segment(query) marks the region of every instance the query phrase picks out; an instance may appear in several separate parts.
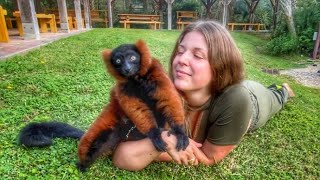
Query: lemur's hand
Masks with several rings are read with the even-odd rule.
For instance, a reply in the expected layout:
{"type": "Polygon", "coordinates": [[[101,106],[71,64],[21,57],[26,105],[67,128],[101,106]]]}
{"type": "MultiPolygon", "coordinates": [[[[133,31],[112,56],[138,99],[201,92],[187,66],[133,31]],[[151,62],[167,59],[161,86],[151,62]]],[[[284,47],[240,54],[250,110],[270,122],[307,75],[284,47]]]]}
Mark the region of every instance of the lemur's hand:
{"type": "Polygon", "coordinates": [[[168,135],[172,134],[176,136],[177,140],[176,148],[178,151],[183,150],[187,149],[186,148],[189,144],[189,139],[185,133],[184,132],[182,128],[182,127],[176,125],[174,126],[170,129],[170,130],[168,135]]]}
{"type": "Polygon", "coordinates": [[[161,136],[161,132],[163,132],[158,128],[152,128],[147,134],[147,135],[151,140],[153,144],[157,150],[157,151],[161,152],[165,152],[167,149],[167,143],[164,141],[163,140],[161,136]]]}
{"type": "Polygon", "coordinates": [[[176,136],[172,135],[167,131],[165,131],[162,133],[162,137],[167,144],[167,152],[170,157],[171,157],[173,161],[179,164],[190,165],[198,165],[199,163],[199,161],[195,153],[202,145],[193,141],[194,140],[188,139],[189,145],[185,148],[187,149],[178,151],[176,147],[177,145],[178,140],[177,140],[176,136]]]}

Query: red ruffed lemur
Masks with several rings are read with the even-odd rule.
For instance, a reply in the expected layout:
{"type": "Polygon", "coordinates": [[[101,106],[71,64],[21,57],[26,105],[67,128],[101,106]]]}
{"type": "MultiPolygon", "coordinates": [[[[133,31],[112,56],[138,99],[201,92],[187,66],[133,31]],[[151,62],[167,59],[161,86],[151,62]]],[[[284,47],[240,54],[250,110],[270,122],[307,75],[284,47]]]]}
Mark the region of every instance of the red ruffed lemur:
{"type": "Polygon", "coordinates": [[[164,128],[170,126],[169,132],[177,137],[177,150],[185,149],[189,143],[188,138],[183,131],[184,117],[184,112],[181,100],[177,91],[159,61],[151,57],[145,42],[140,40],[133,44],[128,44],[122,45],[113,50],[104,50],[103,57],[107,70],[116,80],[116,84],[113,88],[110,95],[110,103],[105,107],[100,115],[84,135],[81,139],[78,148],[78,157],[79,155],[78,169],[83,170],[87,167],[101,154],[110,153],[120,141],[135,140],[145,137],[149,137],[157,150],[162,151],[166,151],[166,144],[161,137],[161,133],[164,128]]]}
{"type": "MultiPolygon", "coordinates": [[[[107,155],[111,154],[118,144],[123,141],[137,140],[148,137],[158,151],[166,151],[166,144],[161,137],[161,132],[165,129],[177,137],[177,141],[176,150],[183,150],[188,146],[189,142],[188,138],[183,130],[184,120],[184,112],[180,96],[159,61],[151,57],[150,53],[147,46],[144,41],[140,40],[133,44],[127,44],[121,45],[113,50],[105,50],[102,54],[108,73],[116,79],[116,84],[110,92],[110,100],[101,113],[84,135],[78,131],[73,137],[78,138],[82,135],[78,148],[79,161],[76,165],[80,171],[84,171],[101,155],[107,155]]],[[[40,138],[35,135],[38,129],[34,125],[26,128],[20,134],[20,143],[28,146],[51,145],[50,137],[64,137],[78,129],[73,130],[68,127],[66,131],[70,132],[62,132],[48,133],[54,129],[49,130],[40,138]],[[41,143],[40,139],[49,138],[50,143],[41,143]],[[36,130],[34,134],[30,133],[29,129],[36,130]]],[[[49,124],[40,128],[48,129],[49,124]]]]}

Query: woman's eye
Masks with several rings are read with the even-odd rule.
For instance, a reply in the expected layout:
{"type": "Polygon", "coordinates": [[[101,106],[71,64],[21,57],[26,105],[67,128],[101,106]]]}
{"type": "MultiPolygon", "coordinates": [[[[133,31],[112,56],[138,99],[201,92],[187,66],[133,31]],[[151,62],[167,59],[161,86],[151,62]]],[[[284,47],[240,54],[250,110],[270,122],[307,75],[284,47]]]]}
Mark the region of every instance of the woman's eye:
{"type": "Polygon", "coordinates": [[[176,54],[183,54],[184,52],[184,48],[180,47],[179,46],[176,52],[176,54]]]}
{"type": "Polygon", "coordinates": [[[135,61],[136,59],[136,57],[135,56],[131,56],[130,60],[131,58],[131,61],[135,61]]]}
{"type": "Polygon", "coordinates": [[[203,56],[198,54],[195,54],[194,56],[199,59],[203,59],[203,56]]]}
{"type": "Polygon", "coordinates": [[[179,48],[176,53],[179,54],[183,54],[183,50],[179,50],[179,48]]]}
{"type": "Polygon", "coordinates": [[[116,63],[119,64],[121,63],[121,60],[120,59],[116,59],[116,63]]]}

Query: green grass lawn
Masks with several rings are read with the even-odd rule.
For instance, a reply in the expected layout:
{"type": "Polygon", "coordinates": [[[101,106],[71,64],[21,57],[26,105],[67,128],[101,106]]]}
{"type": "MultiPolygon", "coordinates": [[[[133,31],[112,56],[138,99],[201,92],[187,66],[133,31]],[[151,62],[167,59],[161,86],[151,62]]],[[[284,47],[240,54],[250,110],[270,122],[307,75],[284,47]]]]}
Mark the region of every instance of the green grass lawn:
{"type": "Polygon", "coordinates": [[[111,158],[102,158],[96,161],[87,173],[79,173],[75,166],[77,159],[77,141],[70,139],[56,139],[53,146],[41,149],[35,148],[27,149],[16,144],[16,138],[20,129],[30,122],[57,120],[69,123],[84,130],[88,128],[108,101],[110,90],[114,83],[113,78],[106,74],[105,67],[101,60],[100,52],[106,48],[113,48],[122,43],[132,43],[141,38],[145,40],[149,46],[153,56],[161,60],[165,67],[168,67],[168,60],[176,39],[180,32],[175,31],[130,30],[122,29],[97,29],[58,41],[24,55],[14,57],[0,64],[0,179],[127,179],[281,179],[320,179],[320,90],[305,87],[297,83],[291,78],[287,76],[274,76],[262,73],[261,68],[269,68],[286,69],[300,66],[301,62],[307,61],[300,57],[288,57],[282,58],[265,55],[258,49],[267,42],[250,35],[238,33],[232,34],[241,50],[246,63],[247,78],[258,81],[267,86],[273,83],[289,82],[295,91],[296,97],[290,100],[283,110],[269,121],[265,127],[245,136],[239,146],[223,161],[217,165],[209,167],[201,166],[193,167],[164,163],[153,163],[144,170],[137,172],[130,172],[113,167],[111,158]]]}

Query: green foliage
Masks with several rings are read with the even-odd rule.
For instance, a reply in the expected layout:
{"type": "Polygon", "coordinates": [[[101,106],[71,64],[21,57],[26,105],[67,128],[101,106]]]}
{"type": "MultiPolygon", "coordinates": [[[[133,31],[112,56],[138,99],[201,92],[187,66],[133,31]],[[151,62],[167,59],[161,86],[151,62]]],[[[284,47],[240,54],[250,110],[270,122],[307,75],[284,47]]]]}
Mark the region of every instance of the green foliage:
{"type": "Polygon", "coordinates": [[[314,45],[313,37],[314,29],[310,27],[307,27],[307,28],[299,33],[298,42],[299,40],[298,47],[300,53],[305,55],[309,54],[313,51],[314,45]]]}
{"type": "MultiPolygon", "coordinates": [[[[177,18],[176,15],[176,11],[194,11],[198,12],[199,15],[200,13],[200,8],[202,4],[200,4],[200,2],[196,0],[177,0],[179,1],[175,1],[172,5],[173,5],[172,10],[172,22],[176,22],[177,18]]],[[[173,23],[173,26],[176,26],[176,23],[173,23]]],[[[167,18],[166,16],[165,18],[167,18]]]]}
{"type": "Polygon", "coordinates": [[[200,7],[201,5],[199,1],[195,0],[177,0],[177,2],[176,0],[174,4],[173,2],[173,10],[176,11],[198,11],[199,13],[200,7]]]}
{"type": "Polygon", "coordinates": [[[313,1],[306,1],[300,5],[295,11],[295,15],[294,17],[296,25],[296,30],[299,38],[299,42],[300,46],[299,49],[301,54],[308,54],[312,53],[314,44],[314,41],[312,40],[314,32],[318,32],[318,23],[320,23],[320,3],[317,3],[313,1]]]}
{"type": "Polygon", "coordinates": [[[12,14],[13,10],[13,8],[11,0],[0,0],[0,7],[1,5],[3,9],[7,10],[8,14],[12,14]]]}
{"type": "Polygon", "coordinates": [[[318,31],[318,24],[320,20],[320,3],[312,0],[307,0],[303,1],[299,1],[297,9],[295,9],[294,14],[294,19],[297,36],[297,40],[294,40],[287,35],[288,31],[286,23],[284,16],[280,16],[281,20],[277,25],[277,29],[273,33],[273,38],[272,43],[269,43],[267,49],[273,54],[279,54],[292,53],[294,52],[298,54],[308,55],[312,53],[314,45],[314,41],[312,40],[314,32],[318,31]]]}
{"type": "Polygon", "coordinates": [[[272,12],[272,8],[270,2],[266,1],[259,1],[259,3],[254,14],[255,14],[255,22],[263,23],[264,24],[268,27],[272,24],[272,13],[269,12],[272,12]]]}
{"type": "Polygon", "coordinates": [[[294,38],[290,35],[284,35],[272,39],[271,41],[267,43],[266,47],[269,53],[273,55],[277,55],[290,54],[295,53],[298,48],[299,44],[298,46],[299,41],[295,38],[294,38]]]}
{"type": "Polygon", "coordinates": [[[247,22],[248,20],[248,15],[249,13],[246,5],[244,1],[240,0],[236,0],[238,1],[235,1],[235,3],[233,11],[234,15],[231,17],[229,18],[232,19],[232,22],[247,22]]]}
{"type": "Polygon", "coordinates": [[[320,126],[319,122],[320,116],[320,90],[305,87],[297,83],[287,76],[273,76],[260,72],[261,67],[270,67],[280,69],[286,69],[298,66],[301,59],[291,55],[287,59],[260,54],[256,48],[267,42],[250,35],[239,33],[232,33],[244,57],[248,79],[256,80],[266,85],[288,81],[296,92],[296,97],[290,100],[283,110],[269,121],[266,126],[252,133],[246,135],[236,149],[223,161],[216,165],[208,167],[204,166],[190,167],[169,163],[153,163],[143,170],[138,172],[130,172],[113,167],[112,158],[99,158],[86,173],[79,173],[75,166],[77,159],[77,142],[71,139],[55,139],[53,146],[45,148],[27,148],[16,145],[16,138],[20,129],[30,122],[48,121],[55,119],[86,130],[99,114],[104,105],[108,102],[110,90],[114,84],[113,78],[107,74],[101,59],[101,50],[108,48],[113,48],[123,43],[130,43],[142,38],[146,41],[153,56],[159,59],[166,68],[176,39],[181,31],[159,31],[136,29],[97,29],[54,42],[50,44],[23,55],[16,56],[0,63],[0,179],[319,179],[320,173],[318,169],[320,160],[320,126]]]}

